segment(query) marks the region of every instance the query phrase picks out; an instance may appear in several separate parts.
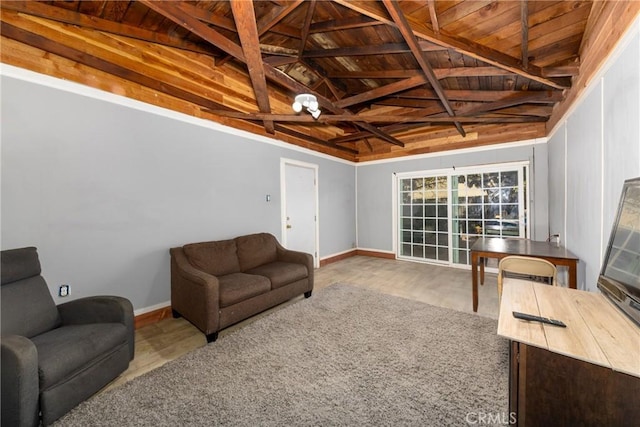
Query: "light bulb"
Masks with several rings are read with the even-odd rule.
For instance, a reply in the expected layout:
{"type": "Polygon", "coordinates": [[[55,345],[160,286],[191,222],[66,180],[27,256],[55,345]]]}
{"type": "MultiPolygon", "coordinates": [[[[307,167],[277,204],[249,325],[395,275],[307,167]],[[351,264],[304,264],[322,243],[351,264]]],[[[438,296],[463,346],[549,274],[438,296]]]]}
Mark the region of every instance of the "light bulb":
{"type": "Polygon", "coordinates": [[[319,109],[317,109],[313,110],[309,108],[308,111],[312,116],[313,118],[317,120],[321,114],[321,110],[319,109]]]}
{"type": "Polygon", "coordinates": [[[292,104],[292,108],[294,112],[298,113],[302,111],[302,105],[300,102],[296,101],[292,104]]]}

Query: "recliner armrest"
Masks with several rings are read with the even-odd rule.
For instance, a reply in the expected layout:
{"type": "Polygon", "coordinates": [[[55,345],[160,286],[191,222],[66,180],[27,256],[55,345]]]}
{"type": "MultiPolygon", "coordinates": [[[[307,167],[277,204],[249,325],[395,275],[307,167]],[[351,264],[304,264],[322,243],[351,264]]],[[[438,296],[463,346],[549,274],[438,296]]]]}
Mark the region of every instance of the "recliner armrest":
{"type": "Polygon", "coordinates": [[[134,356],[135,333],[133,308],[131,303],[127,298],[116,296],[92,296],[78,299],[61,304],[57,306],[63,325],[97,323],[122,323],[127,329],[130,352],[130,359],[132,360],[134,356]]]}
{"type": "Polygon", "coordinates": [[[38,360],[37,350],[34,344],[26,337],[15,335],[1,336],[0,344],[1,374],[1,387],[0,391],[1,399],[1,425],[37,426],[39,422],[39,393],[38,360]]]}

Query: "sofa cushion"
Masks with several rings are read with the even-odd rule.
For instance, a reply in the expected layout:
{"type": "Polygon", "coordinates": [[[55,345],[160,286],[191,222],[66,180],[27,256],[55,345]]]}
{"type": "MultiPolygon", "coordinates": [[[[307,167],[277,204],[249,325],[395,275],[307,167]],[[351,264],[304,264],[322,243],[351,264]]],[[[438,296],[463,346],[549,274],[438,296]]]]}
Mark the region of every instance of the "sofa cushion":
{"type": "Polygon", "coordinates": [[[294,282],[308,277],[308,272],[306,267],[300,264],[281,262],[275,261],[277,262],[268,263],[247,271],[250,274],[265,276],[269,278],[273,289],[279,288],[294,282]]]}
{"type": "Polygon", "coordinates": [[[12,334],[24,336],[30,338],[57,327],[60,323],[59,313],[45,280],[42,276],[34,276],[11,283],[2,286],[0,301],[1,305],[1,316],[0,325],[2,334],[12,334]]]}
{"type": "Polygon", "coordinates": [[[209,242],[196,243],[185,245],[183,249],[190,263],[196,268],[209,274],[216,276],[223,276],[228,274],[240,272],[240,266],[238,259],[235,239],[209,242]]]}
{"type": "Polygon", "coordinates": [[[101,323],[99,324],[85,324],[64,326],[50,331],[33,338],[32,340],[37,349],[38,355],[38,370],[41,390],[48,388],[70,377],[118,349],[119,345],[127,345],[127,328],[121,323],[101,323]]]}
{"type": "Polygon", "coordinates": [[[270,281],[267,277],[242,273],[234,273],[224,276],[218,277],[220,289],[219,295],[220,301],[220,307],[227,307],[264,293],[271,291],[271,285],[270,281]]]}
{"type": "Polygon", "coordinates": [[[277,249],[275,237],[267,233],[259,233],[250,235],[242,236],[235,239],[237,244],[240,267],[243,272],[254,268],[277,260],[277,249]]]}

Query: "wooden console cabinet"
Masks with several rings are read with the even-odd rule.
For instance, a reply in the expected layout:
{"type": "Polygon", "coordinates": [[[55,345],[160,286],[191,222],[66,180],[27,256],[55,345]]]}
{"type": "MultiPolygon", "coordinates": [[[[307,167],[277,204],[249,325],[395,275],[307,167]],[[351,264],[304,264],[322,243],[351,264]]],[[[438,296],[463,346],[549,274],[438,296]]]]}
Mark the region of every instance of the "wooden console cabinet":
{"type": "Polygon", "coordinates": [[[510,340],[510,369],[509,406],[519,426],[617,426],[640,425],[640,329],[601,294],[550,286],[525,280],[507,279],[504,284],[498,328],[498,334],[510,340]],[[512,316],[513,310],[561,320],[566,324],[566,328],[517,319],[512,316]]]}

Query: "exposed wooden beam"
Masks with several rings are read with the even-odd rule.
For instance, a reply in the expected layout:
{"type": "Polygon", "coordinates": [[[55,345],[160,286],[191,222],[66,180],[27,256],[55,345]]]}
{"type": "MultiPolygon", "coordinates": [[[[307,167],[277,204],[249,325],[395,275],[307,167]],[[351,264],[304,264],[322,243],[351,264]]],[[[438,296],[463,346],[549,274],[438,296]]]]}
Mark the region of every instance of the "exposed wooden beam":
{"type": "MultiPolygon", "coordinates": [[[[150,0],[138,0],[143,4],[162,15],[223,50],[228,54],[244,63],[246,60],[241,47],[225,37],[217,31],[193,17],[181,7],[184,5],[171,2],[157,2],[150,0]]],[[[277,83],[288,89],[298,93],[311,92],[309,88],[296,81],[269,64],[263,63],[264,70],[266,78],[277,83]]],[[[355,122],[355,124],[365,130],[394,145],[405,146],[402,142],[381,131],[368,123],[362,122],[355,122]]],[[[314,93],[323,107],[328,108],[333,112],[339,114],[350,113],[334,105],[332,101],[317,93],[314,93]]]]}
{"type": "MultiPolygon", "coordinates": [[[[557,80],[544,77],[539,67],[530,66],[528,70],[523,70],[519,60],[503,53],[466,39],[462,39],[453,35],[446,33],[441,29],[439,35],[422,23],[410,21],[411,27],[415,36],[448,49],[451,49],[461,54],[507,70],[524,77],[557,89],[567,89],[570,82],[557,80]]],[[[373,2],[365,0],[333,0],[343,6],[390,25],[396,26],[395,22],[391,19],[373,2]]]]}
{"type": "MultiPolygon", "coordinates": [[[[377,79],[391,79],[408,78],[423,72],[419,69],[404,69],[400,70],[379,70],[330,72],[330,78],[351,79],[364,79],[368,78],[377,79]]],[[[493,76],[514,75],[510,72],[496,67],[458,67],[454,68],[444,68],[432,69],[438,79],[450,77],[470,77],[493,76]]]]}
{"type": "Polygon", "coordinates": [[[340,107],[346,107],[399,92],[425,84],[428,80],[424,75],[420,74],[407,79],[393,83],[365,92],[346,98],[340,100],[334,103],[340,107]]]}
{"type": "Polygon", "coordinates": [[[298,58],[289,56],[281,56],[277,55],[273,56],[263,57],[263,61],[268,64],[275,67],[286,65],[294,64],[298,62],[298,58]]]}
{"type": "Polygon", "coordinates": [[[186,2],[182,2],[181,7],[192,16],[202,21],[220,28],[227,30],[236,32],[237,30],[234,20],[226,17],[218,13],[214,13],[191,4],[186,2]]]}
{"type": "Polygon", "coordinates": [[[316,0],[312,0],[308,2],[308,8],[305,16],[305,20],[302,27],[301,34],[301,38],[298,51],[298,58],[301,58],[304,51],[309,33],[312,20],[316,5],[316,0]]]}
{"type": "MultiPolygon", "coordinates": [[[[454,117],[455,113],[445,93],[432,68],[420,47],[411,27],[399,5],[396,0],[383,0],[384,4],[399,30],[412,51],[413,55],[437,94],[440,100],[450,116],[454,117]]],[[[453,121],[456,128],[461,135],[465,137],[465,132],[459,122],[453,121]]]]}
{"type": "Polygon", "coordinates": [[[432,27],[435,34],[439,34],[440,32],[439,24],[438,19],[437,12],[435,6],[436,0],[427,0],[432,27]]]}
{"type": "Polygon", "coordinates": [[[510,107],[527,103],[547,103],[552,104],[562,100],[562,92],[542,91],[530,91],[521,93],[516,92],[501,100],[488,103],[484,103],[479,105],[473,105],[466,108],[462,108],[456,111],[458,114],[466,117],[475,114],[479,114],[510,107]]]}
{"type": "Polygon", "coordinates": [[[511,123],[534,122],[546,121],[546,118],[534,117],[500,117],[496,116],[486,117],[470,117],[416,116],[405,115],[401,116],[391,114],[381,115],[339,115],[323,114],[317,120],[308,115],[280,114],[248,113],[244,113],[232,111],[227,111],[209,110],[210,113],[226,117],[253,121],[272,120],[276,122],[307,123],[359,122],[378,123],[408,123],[412,122],[421,123],[452,123],[456,121],[467,123],[511,123]]]}
{"type": "Polygon", "coordinates": [[[528,69],[529,64],[528,60],[529,52],[529,28],[528,19],[529,15],[528,10],[528,0],[520,0],[521,10],[521,56],[522,66],[524,70],[528,69]]]}
{"type": "Polygon", "coordinates": [[[351,29],[374,26],[375,25],[384,25],[384,24],[374,19],[364,16],[358,16],[356,17],[312,23],[308,31],[313,34],[316,33],[321,33],[351,29]]]}
{"type": "Polygon", "coordinates": [[[281,7],[280,9],[276,8],[271,8],[271,10],[257,22],[257,26],[259,35],[261,36],[263,35],[287,16],[301,4],[302,4],[304,0],[294,0],[296,1],[287,2],[286,5],[281,7]]]}
{"type": "MultiPolygon", "coordinates": [[[[231,6],[236,25],[244,29],[238,33],[241,43],[258,106],[262,113],[270,113],[271,110],[266,79],[259,44],[259,38],[254,9],[253,2],[242,0],[231,0],[231,6]]],[[[267,119],[264,121],[265,129],[268,133],[275,134],[274,124],[273,121],[267,119]]]]}
{"type": "MultiPolygon", "coordinates": [[[[563,91],[554,90],[552,91],[485,91],[463,90],[445,90],[445,93],[450,100],[463,101],[467,102],[469,101],[490,102],[503,100],[508,98],[515,94],[542,93],[548,94],[549,102],[556,102],[563,99],[563,91]]],[[[425,89],[413,89],[394,96],[401,98],[418,99],[427,100],[438,99],[436,94],[433,90],[425,89]]]]}
{"type": "Polygon", "coordinates": [[[275,124],[275,130],[279,132],[302,140],[306,140],[323,146],[328,147],[349,153],[355,155],[359,154],[357,150],[355,150],[345,147],[340,146],[330,141],[326,141],[312,136],[305,133],[300,132],[290,129],[278,124],[275,124]]]}
{"type": "MultiPolygon", "coordinates": [[[[390,54],[411,53],[411,50],[406,43],[387,43],[389,44],[377,45],[373,45],[350,47],[344,47],[328,49],[311,50],[304,52],[304,58],[315,58],[347,56],[364,56],[390,54]]],[[[420,48],[421,50],[426,52],[433,51],[440,51],[444,49],[427,42],[419,42],[420,48]]]]}

